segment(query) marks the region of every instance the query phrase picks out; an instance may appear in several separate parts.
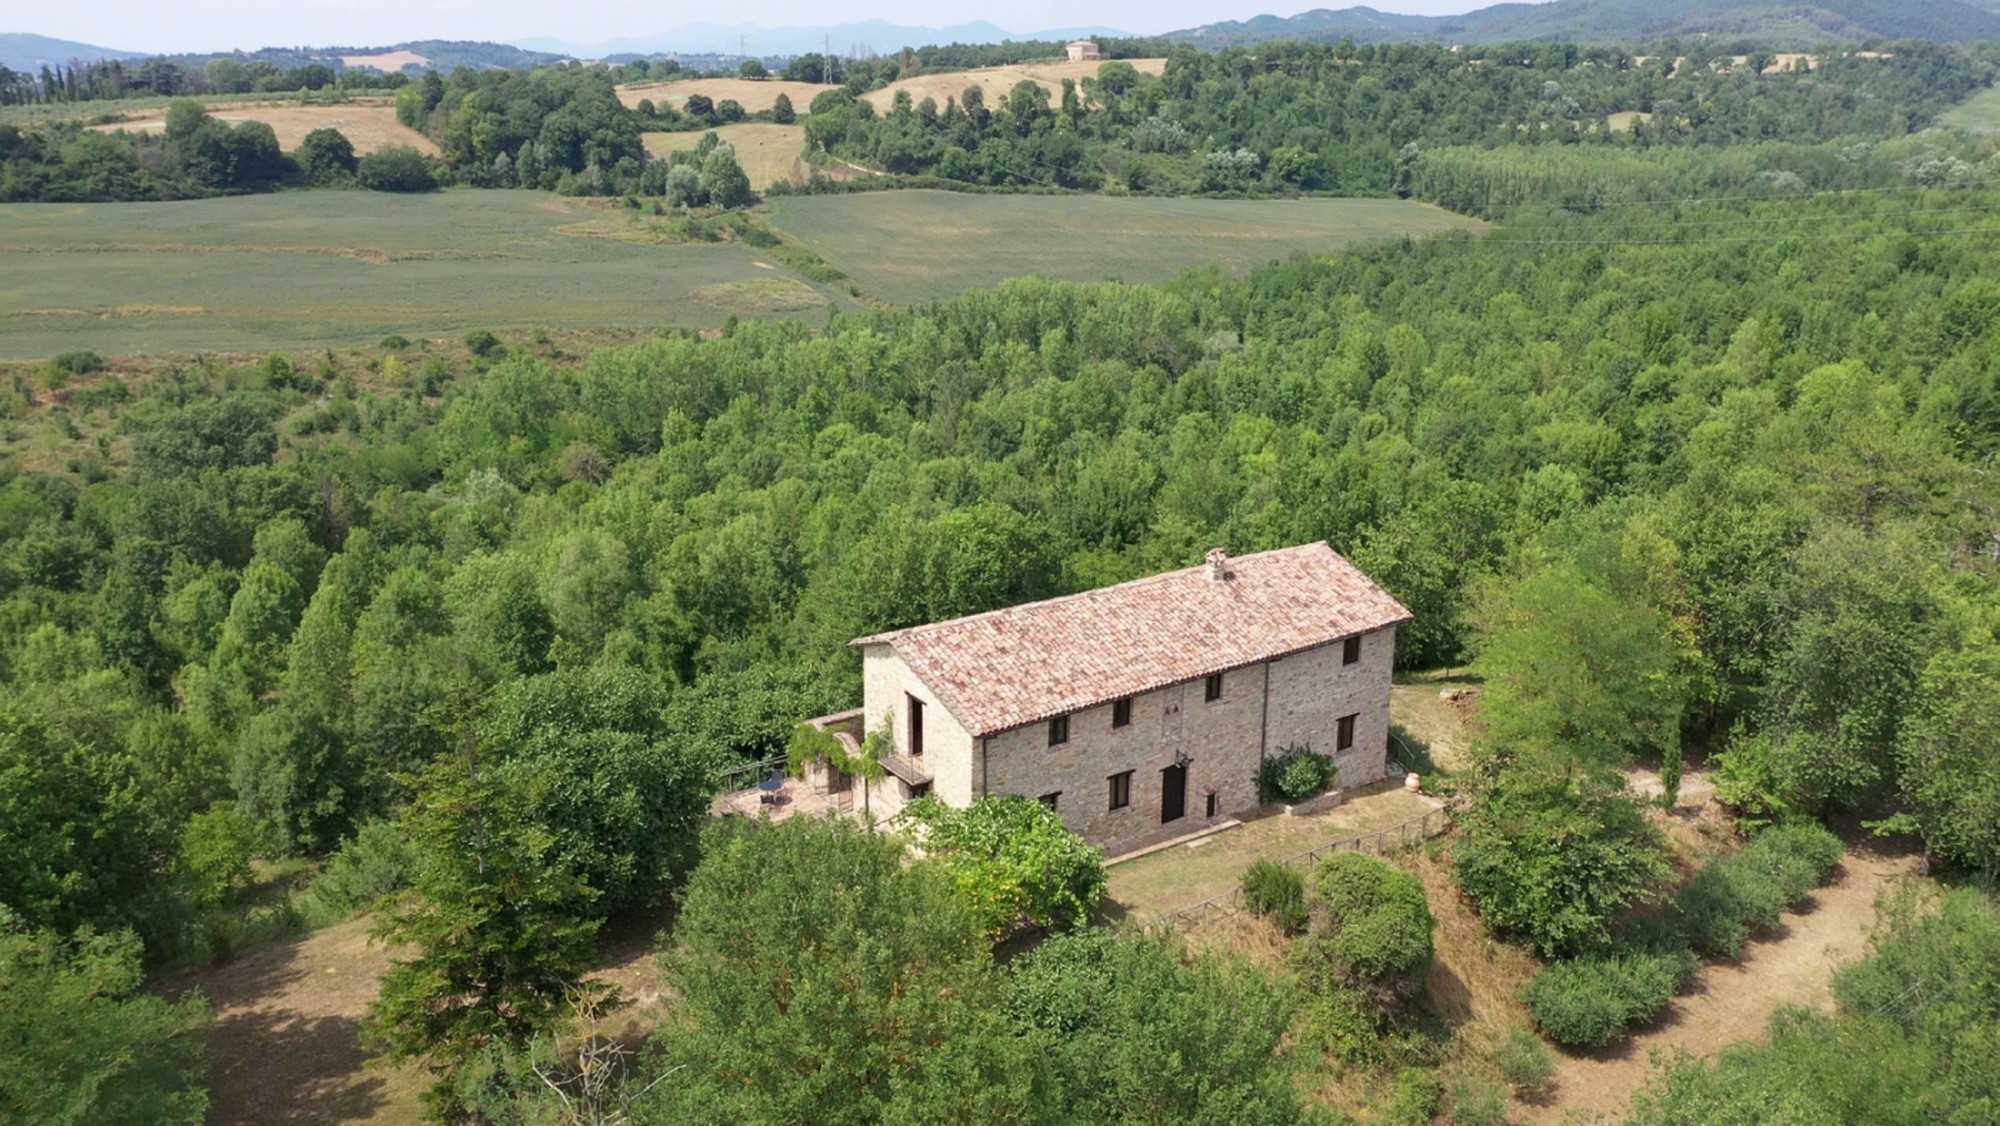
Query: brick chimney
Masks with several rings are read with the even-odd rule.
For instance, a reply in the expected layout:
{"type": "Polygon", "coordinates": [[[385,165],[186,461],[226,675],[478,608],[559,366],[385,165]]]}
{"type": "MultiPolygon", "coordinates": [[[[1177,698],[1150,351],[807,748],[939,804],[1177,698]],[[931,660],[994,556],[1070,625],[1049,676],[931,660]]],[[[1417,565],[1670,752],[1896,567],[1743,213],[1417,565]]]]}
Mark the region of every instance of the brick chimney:
{"type": "Polygon", "coordinates": [[[1207,576],[1210,581],[1217,582],[1227,581],[1228,576],[1227,569],[1228,555],[1223,548],[1218,547],[1207,552],[1205,558],[1207,569],[1207,576]]]}

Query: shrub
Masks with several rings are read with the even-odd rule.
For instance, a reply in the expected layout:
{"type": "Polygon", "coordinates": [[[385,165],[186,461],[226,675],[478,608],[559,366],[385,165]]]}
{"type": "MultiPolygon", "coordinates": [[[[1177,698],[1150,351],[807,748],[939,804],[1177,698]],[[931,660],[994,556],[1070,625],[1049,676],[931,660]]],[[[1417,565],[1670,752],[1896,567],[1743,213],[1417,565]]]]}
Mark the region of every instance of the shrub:
{"type": "Polygon", "coordinates": [[[1448,1083],[1446,1092],[1449,1106],[1449,1120],[1457,1126],[1502,1126],[1506,1121],[1507,1100],[1505,1091],[1497,1084],[1475,1076],[1457,1075],[1448,1083]]]}
{"type": "Polygon", "coordinates": [[[360,158],[357,167],[357,179],[363,186],[372,190],[391,192],[422,192],[432,190],[437,184],[430,159],[413,148],[392,145],[360,158]]]}
{"type": "Polygon", "coordinates": [[[1511,1030],[1495,1054],[1495,1062],[1508,1084],[1523,1095],[1536,1095],[1545,1092],[1554,1074],[1554,1061],[1546,1045],[1529,1029],[1517,1027],[1511,1030]]]}
{"type": "Polygon", "coordinates": [[[1299,803],[1320,794],[1333,784],[1337,771],[1332,757],[1313,752],[1309,745],[1295,745],[1283,749],[1260,764],[1256,778],[1260,801],[1268,804],[1280,801],[1299,803]]]}
{"type": "Polygon", "coordinates": [[[1492,929],[1524,937],[1543,958],[1588,949],[1608,938],[1610,921],[1650,895],[1668,877],[1663,839],[1615,774],[1581,767],[1556,756],[1523,761],[1499,776],[1461,819],[1456,861],[1459,882],[1492,929]]]}
{"type": "Polygon", "coordinates": [[[398,351],[410,347],[411,341],[407,338],[399,334],[392,334],[383,338],[379,345],[385,350],[398,351]]]}
{"type": "Polygon", "coordinates": [[[80,350],[61,353],[55,356],[51,361],[52,366],[58,371],[68,375],[85,375],[103,370],[106,365],[103,357],[94,351],[80,350]]]}
{"type": "Polygon", "coordinates": [[[1402,1068],[1395,1076],[1389,1095],[1374,1120],[1392,1126],[1428,1126],[1436,1116],[1441,1098],[1441,1085],[1435,1074],[1423,1068],[1402,1068]]]}
{"type": "Polygon", "coordinates": [[[1838,862],[1843,849],[1837,837],[1819,825],[1804,823],[1781,826],[1763,832],[1738,854],[1711,863],[1678,892],[1674,901],[1674,922],[1689,945],[1707,956],[1737,958],[1752,935],[1776,926],[1785,909],[1798,905],[1838,862]]]}
{"type": "Polygon", "coordinates": [[[416,858],[402,830],[391,821],[375,820],[362,824],[354,836],[344,841],[321,873],[300,897],[299,910],[308,926],[325,926],[372,907],[377,901],[408,886],[416,858]]]}
{"type": "Polygon", "coordinates": [[[1286,934],[1296,934],[1303,930],[1307,921],[1303,877],[1297,870],[1268,858],[1259,858],[1245,872],[1241,881],[1245,904],[1251,912],[1271,918],[1286,934]]]}
{"type": "Polygon", "coordinates": [[[1336,988],[1311,998],[1299,1028],[1302,1041],[1345,1063],[1358,1066],[1377,1066],[1386,1059],[1388,1044],[1383,1034],[1383,1023],[1380,1013],[1370,1000],[1355,990],[1336,988]]]}
{"type": "Polygon", "coordinates": [[[904,816],[927,858],[949,872],[951,883],[979,914],[989,935],[997,939],[1022,926],[1080,926],[1087,923],[1104,895],[1106,884],[1102,853],[1065,827],[1059,815],[1034,799],[1009,796],[983,798],[964,810],[951,807],[936,798],[919,799],[905,807],[904,816]]]}
{"type": "Polygon", "coordinates": [[[1656,1017],[1675,993],[1678,970],[1670,957],[1640,952],[1630,952],[1618,955],[1585,957],[1546,966],[1526,987],[1523,997],[1537,1026],[1557,1042],[1572,1047],[1604,1047],[1617,1041],[1628,1029],[1656,1017]]]}
{"type": "Polygon", "coordinates": [[[470,332],[464,338],[464,344],[475,356],[484,357],[489,356],[502,345],[494,333],[483,329],[470,332]]]}
{"type": "Polygon", "coordinates": [[[1294,947],[1293,958],[1304,973],[1323,988],[1341,987],[1365,990],[1383,1007],[1414,996],[1421,988],[1432,957],[1432,919],[1422,885],[1415,877],[1360,853],[1341,852],[1323,861],[1312,873],[1307,899],[1309,933],[1294,947]]]}

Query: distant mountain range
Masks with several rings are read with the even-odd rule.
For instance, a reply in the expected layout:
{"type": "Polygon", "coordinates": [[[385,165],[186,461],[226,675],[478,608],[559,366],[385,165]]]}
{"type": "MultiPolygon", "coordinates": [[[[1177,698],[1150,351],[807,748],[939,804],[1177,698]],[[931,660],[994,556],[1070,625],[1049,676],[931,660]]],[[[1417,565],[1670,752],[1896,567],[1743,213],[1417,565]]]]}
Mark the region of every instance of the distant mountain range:
{"type": "Polygon", "coordinates": [[[1125,32],[1099,26],[1070,27],[1014,32],[985,21],[937,27],[904,25],[878,20],[842,24],[769,27],[747,24],[689,23],[656,34],[592,42],[539,38],[517,40],[518,46],[593,60],[615,55],[690,54],[748,55],[753,57],[790,56],[829,49],[842,55],[858,49],[885,55],[907,47],[954,43],[985,44],[1018,41],[1066,40],[1085,36],[1126,36],[1125,32]]]}
{"type": "Polygon", "coordinates": [[[145,57],[144,53],[124,51],[26,33],[0,33],[0,65],[15,71],[33,72],[43,65],[54,66],[67,64],[73,61],[91,62],[115,59],[136,59],[145,57]]]}
{"type": "MultiPolygon", "coordinates": [[[[315,63],[388,71],[412,66],[449,71],[463,66],[479,69],[532,67],[563,61],[565,54],[529,50],[515,45],[478,41],[420,40],[375,47],[329,46],[325,47],[265,48],[253,51],[177,52],[157,56],[187,67],[199,67],[214,59],[227,58],[248,62],[267,62],[284,70],[315,63]],[[371,63],[340,60],[375,60],[371,63]]],[[[154,57],[153,53],[125,51],[31,34],[0,33],[0,67],[31,72],[44,64],[52,66],[112,60],[137,60],[154,57]]]]}
{"type": "Polygon", "coordinates": [[[1779,46],[1884,39],[1911,39],[1958,42],[2000,39],[2000,15],[1993,0],[1800,0],[1794,3],[1749,0],[1554,0],[1547,3],[1503,3],[1455,16],[1432,17],[1394,14],[1366,7],[1311,10],[1291,17],[1261,16],[1241,21],[1227,21],[1169,33],[1163,37],[1207,48],[1283,39],[1330,42],[1350,37],[1358,42],[1432,41],[1476,44],[1513,41],[1640,42],[1674,36],[1710,35],[1757,39],[1779,46]]]}

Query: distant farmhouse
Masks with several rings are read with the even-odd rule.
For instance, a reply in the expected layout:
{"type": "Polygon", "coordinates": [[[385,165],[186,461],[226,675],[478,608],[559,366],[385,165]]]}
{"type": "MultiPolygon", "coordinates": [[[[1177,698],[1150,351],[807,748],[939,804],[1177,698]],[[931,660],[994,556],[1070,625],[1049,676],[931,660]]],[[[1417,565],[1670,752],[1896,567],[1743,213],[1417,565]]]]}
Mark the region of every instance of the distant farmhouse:
{"type": "Polygon", "coordinates": [[[1103,57],[1097,43],[1092,40],[1080,39],[1068,42],[1065,46],[1068,60],[1073,62],[1080,61],[1098,60],[1103,57]]]}
{"type": "Polygon", "coordinates": [[[860,788],[874,817],[893,817],[909,800],[930,793],[959,808],[989,794],[1038,797],[1087,839],[1113,853],[1190,832],[1258,806],[1255,775],[1263,758],[1300,744],[1334,756],[1343,788],[1384,777],[1395,629],[1412,617],[1403,606],[1324,542],[1233,558],[1214,550],[1205,564],[1084,593],[855,639],[863,658],[864,707],[810,721],[856,752],[866,730],[887,730],[894,744],[882,778],[872,784],[820,768],[811,780],[819,791],[847,798],[860,788]]]}

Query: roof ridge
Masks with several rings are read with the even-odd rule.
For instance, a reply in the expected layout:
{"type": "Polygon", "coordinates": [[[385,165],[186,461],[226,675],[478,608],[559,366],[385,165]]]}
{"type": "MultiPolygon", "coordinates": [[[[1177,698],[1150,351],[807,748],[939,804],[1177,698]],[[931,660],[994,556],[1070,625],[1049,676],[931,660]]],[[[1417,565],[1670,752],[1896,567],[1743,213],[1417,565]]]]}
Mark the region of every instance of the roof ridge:
{"type": "MultiPolygon", "coordinates": [[[[849,641],[850,646],[893,642],[899,639],[1016,612],[1090,597],[1174,579],[1201,570],[1208,565],[1204,562],[1072,593],[1012,605],[967,615],[862,636],[849,641]]],[[[1275,555],[1302,552],[1321,546],[1344,560],[1325,539],[1307,543],[1268,549],[1239,556],[1228,556],[1229,564],[1275,555]]]]}

